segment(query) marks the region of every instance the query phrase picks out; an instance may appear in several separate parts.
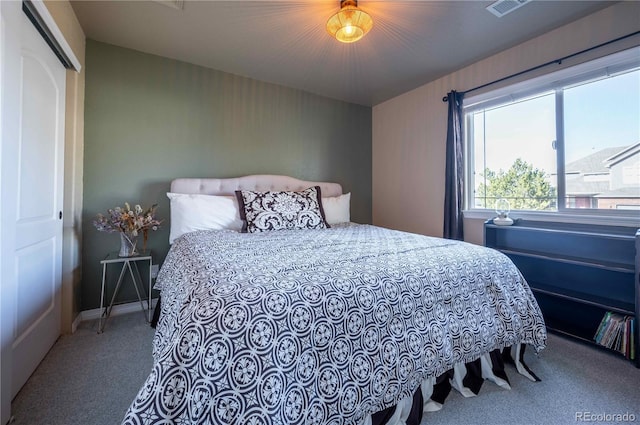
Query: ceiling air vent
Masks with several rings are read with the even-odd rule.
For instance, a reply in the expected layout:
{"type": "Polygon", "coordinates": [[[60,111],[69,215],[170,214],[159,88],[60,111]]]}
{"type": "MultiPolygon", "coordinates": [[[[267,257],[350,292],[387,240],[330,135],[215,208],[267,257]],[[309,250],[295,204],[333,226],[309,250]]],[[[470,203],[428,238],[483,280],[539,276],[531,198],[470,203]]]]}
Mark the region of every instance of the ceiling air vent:
{"type": "Polygon", "coordinates": [[[502,17],[507,14],[517,9],[522,6],[531,1],[532,0],[500,0],[496,2],[489,5],[486,9],[493,14],[498,17],[502,17]]]}

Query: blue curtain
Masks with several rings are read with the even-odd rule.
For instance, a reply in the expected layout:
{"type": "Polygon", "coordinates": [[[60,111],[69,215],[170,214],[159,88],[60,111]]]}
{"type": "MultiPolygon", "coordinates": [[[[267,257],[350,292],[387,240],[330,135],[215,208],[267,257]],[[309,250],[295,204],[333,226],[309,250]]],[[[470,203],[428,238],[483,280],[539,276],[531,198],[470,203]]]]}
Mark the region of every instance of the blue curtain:
{"type": "Polygon", "coordinates": [[[448,112],[448,125],[447,130],[446,153],[445,197],[444,208],[444,224],[443,237],[451,239],[463,240],[463,217],[462,212],[464,192],[464,160],[463,156],[464,148],[463,133],[462,129],[463,121],[462,105],[463,101],[464,93],[459,93],[454,90],[447,94],[448,112]]]}

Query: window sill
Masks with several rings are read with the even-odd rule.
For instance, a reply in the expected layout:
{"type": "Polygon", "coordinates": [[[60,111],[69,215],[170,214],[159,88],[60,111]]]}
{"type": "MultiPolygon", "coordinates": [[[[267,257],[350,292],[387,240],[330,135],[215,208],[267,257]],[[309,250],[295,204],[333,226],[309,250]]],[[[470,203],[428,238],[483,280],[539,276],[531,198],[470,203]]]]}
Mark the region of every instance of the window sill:
{"type": "MultiPolygon", "coordinates": [[[[552,222],[604,225],[623,226],[640,228],[640,214],[635,216],[625,215],[598,215],[586,213],[564,212],[518,211],[512,211],[509,216],[514,219],[519,219],[552,222]]],[[[495,211],[484,209],[475,209],[471,210],[463,210],[463,216],[467,219],[481,219],[486,221],[495,217],[496,215],[495,211]]]]}

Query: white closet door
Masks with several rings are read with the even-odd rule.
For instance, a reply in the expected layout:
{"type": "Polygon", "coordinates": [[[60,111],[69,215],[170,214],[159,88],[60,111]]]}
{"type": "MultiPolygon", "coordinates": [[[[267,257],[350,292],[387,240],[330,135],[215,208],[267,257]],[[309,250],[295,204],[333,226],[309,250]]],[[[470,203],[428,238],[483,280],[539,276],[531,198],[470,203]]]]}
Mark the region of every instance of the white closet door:
{"type": "MultiPolygon", "coordinates": [[[[21,2],[2,2],[3,31],[11,33],[9,37],[3,37],[2,115],[2,166],[1,171],[2,193],[1,199],[2,229],[2,281],[0,287],[3,304],[12,309],[11,378],[11,397],[15,396],[60,335],[61,311],[62,207],[63,183],[65,69],[47,44],[20,8],[21,2]],[[6,295],[11,303],[3,302],[6,295]]],[[[3,353],[3,372],[6,360],[3,353]]]]}

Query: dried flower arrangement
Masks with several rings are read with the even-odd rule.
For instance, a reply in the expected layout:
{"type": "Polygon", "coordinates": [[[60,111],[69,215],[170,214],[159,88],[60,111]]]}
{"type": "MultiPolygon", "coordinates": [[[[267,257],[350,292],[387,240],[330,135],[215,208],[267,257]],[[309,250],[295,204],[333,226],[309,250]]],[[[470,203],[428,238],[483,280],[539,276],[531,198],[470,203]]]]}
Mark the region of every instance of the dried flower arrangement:
{"type": "Polygon", "coordinates": [[[131,252],[127,255],[135,255],[135,247],[138,235],[143,233],[143,250],[146,250],[146,246],[149,230],[154,231],[158,229],[162,221],[156,218],[157,203],[145,210],[139,205],[135,205],[133,210],[126,201],[123,208],[119,206],[108,210],[107,216],[98,213],[93,223],[97,230],[110,233],[119,232],[131,245],[131,252]]]}

